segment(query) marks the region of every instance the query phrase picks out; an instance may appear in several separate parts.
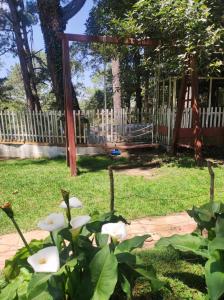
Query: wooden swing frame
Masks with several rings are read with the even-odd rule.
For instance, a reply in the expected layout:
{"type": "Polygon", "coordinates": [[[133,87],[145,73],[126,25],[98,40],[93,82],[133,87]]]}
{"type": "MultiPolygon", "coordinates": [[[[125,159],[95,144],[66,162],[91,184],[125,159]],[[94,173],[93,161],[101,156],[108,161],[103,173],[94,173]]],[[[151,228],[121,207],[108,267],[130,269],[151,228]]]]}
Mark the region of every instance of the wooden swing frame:
{"type": "MultiPolygon", "coordinates": [[[[75,34],[58,33],[58,37],[61,39],[62,43],[63,76],[64,78],[64,99],[66,131],[66,150],[67,164],[70,168],[71,176],[77,176],[77,168],[76,155],[77,147],[75,143],[75,128],[73,110],[71,79],[71,71],[69,49],[69,42],[72,41],[83,43],[99,43],[121,45],[130,45],[146,47],[155,47],[159,45],[159,41],[147,38],[145,39],[127,38],[123,39],[118,37],[106,36],[95,36],[75,34]]],[[[200,161],[202,149],[201,131],[198,96],[198,77],[196,71],[196,62],[194,56],[191,60],[191,67],[192,71],[190,76],[192,89],[192,106],[193,118],[194,140],[195,159],[200,161]]],[[[176,153],[178,144],[180,128],[181,128],[181,123],[184,107],[187,82],[186,74],[184,74],[182,81],[177,104],[178,104],[177,113],[174,131],[173,152],[176,153]]]]}
{"type": "Polygon", "coordinates": [[[143,39],[127,38],[123,39],[118,37],[106,36],[95,36],[75,34],[58,33],[58,37],[62,40],[62,52],[64,87],[64,96],[65,118],[66,142],[66,152],[67,164],[70,168],[71,176],[77,176],[77,168],[76,155],[77,147],[75,143],[75,128],[73,112],[72,90],[71,83],[71,71],[69,49],[69,42],[72,41],[83,43],[100,43],[120,45],[132,45],[148,47],[155,47],[159,45],[158,41],[151,39],[143,39]]]}

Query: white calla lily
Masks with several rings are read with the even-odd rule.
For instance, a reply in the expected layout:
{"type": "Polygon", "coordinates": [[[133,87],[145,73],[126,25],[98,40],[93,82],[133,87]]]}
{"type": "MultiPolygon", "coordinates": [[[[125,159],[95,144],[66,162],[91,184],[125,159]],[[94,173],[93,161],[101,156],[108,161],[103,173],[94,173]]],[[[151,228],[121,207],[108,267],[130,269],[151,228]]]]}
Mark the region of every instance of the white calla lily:
{"type": "Polygon", "coordinates": [[[101,233],[103,234],[107,234],[111,236],[111,237],[116,239],[120,241],[124,240],[127,236],[126,227],[124,223],[120,221],[116,223],[108,223],[103,225],[101,229],[101,233]]]}
{"type": "MultiPolygon", "coordinates": [[[[70,198],[69,199],[69,207],[72,208],[82,208],[83,206],[82,202],[77,198],[76,197],[72,197],[70,198]]],[[[65,201],[62,201],[60,205],[59,206],[60,208],[64,208],[66,209],[67,207],[65,201]]]]}
{"type": "Polygon", "coordinates": [[[52,247],[47,247],[38,251],[38,252],[31,256],[29,256],[27,260],[30,265],[31,265],[35,272],[56,272],[58,271],[60,267],[59,254],[58,250],[56,246],[50,246],[52,247]]]}
{"type": "Polygon", "coordinates": [[[80,216],[73,218],[72,219],[70,223],[72,227],[72,229],[77,229],[83,226],[89,222],[91,218],[89,215],[82,215],[84,216],[80,216]]]}
{"type": "Polygon", "coordinates": [[[45,230],[51,232],[55,230],[57,230],[61,228],[65,227],[65,222],[64,215],[61,213],[53,213],[49,215],[44,219],[39,221],[37,226],[43,230],[45,230]]]}

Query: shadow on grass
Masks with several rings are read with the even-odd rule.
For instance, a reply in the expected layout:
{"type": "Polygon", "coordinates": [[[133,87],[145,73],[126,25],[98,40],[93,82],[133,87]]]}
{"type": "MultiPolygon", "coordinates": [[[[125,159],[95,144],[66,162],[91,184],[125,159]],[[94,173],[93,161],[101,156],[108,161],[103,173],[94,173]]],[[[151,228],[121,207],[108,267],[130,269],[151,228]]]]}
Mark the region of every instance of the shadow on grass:
{"type": "Polygon", "coordinates": [[[46,165],[50,163],[55,161],[61,164],[66,163],[66,161],[64,157],[55,157],[57,158],[47,159],[49,158],[31,159],[16,159],[1,161],[2,165],[6,165],[10,167],[10,166],[14,167],[15,166],[20,166],[37,165],[46,165]]]}
{"type": "MultiPolygon", "coordinates": [[[[90,172],[96,172],[101,170],[105,170],[107,169],[109,165],[125,164],[128,162],[127,159],[120,157],[122,158],[113,158],[106,156],[101,156],[79,156],[77,162],[80,174],[90,172]]],[[[0,161],[0,166],[4,167],[5,166],[14,168],[15,167],[41,166],[39,167],[48,165],[52,163],[55,163],[61,166],[67,166],[65,157],[57,157],[50,159],[46,158],[36,159],[20,159],[4,160],[0,161]]]]}
{"type": "Polygon", "coordinates": [[[79,157],[78,164],[78,165],[80,172],[78,173],[82,174],[88,172],[95,172],[103,170],[105,170],[111,165],[116,165],[122,163],[127,163],[127,161],[125,158],[121,158],[113,159],[109,157],[105,156],[82,156],[84,157],[79,157]]]}
{"type": "Polygon", "coordinates": [[[195,289],[203,293],[206,293],[206,286],[204,277],[202,276],[186,272],[175,272],[173,273],[169,273],[163,274],[167,277],[171,277],[173,279],[177,279],[182,282],[189,287],[193,289],[195,289]]]}
{"type": "MultiPolygon", "coordinates": [[[[189,156],[183,156],[179,157],[170,157],[165,159],[164,162],[169,164],[171,167],[184,168],[195,168],[203,170],[203,169],[207,168],[207,161],[202,161],[200,165],[199,164],[198,166],[193,157],[189,156]]],[[[215,164],[214,167],[216,167],[215,164]]]]}

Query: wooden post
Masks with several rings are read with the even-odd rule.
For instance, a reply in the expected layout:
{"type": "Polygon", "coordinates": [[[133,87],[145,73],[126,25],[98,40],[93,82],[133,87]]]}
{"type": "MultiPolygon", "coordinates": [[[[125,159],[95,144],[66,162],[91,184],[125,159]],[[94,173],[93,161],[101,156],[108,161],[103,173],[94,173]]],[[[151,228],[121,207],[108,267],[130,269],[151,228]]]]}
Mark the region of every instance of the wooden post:
{"type": "Polygon", "coordinates": [[[212,168],[212,164],[209,160],[207,163],[208,167],[208,169],[210,176],[210,201],[213,202],[214,200],[214,182],[215,176],[214,172],[212,168]]]}
{"type": "Polygon", "coordinates": [[[199,108],[198,89],[198,79],[196,67],[196,59],[195,55],[191,55],[190,59],[191,63],[190,62],[191,70],[191,75],[192,95],[192,121],[194,137],[194,146],[195,158],[196,162],[200,162],[202,158],[202,137],[201,139],[202,133],[199,108]]]}
{"type": "Polygon", "coordinates": [[[74,126],[73,109],[72,95],[71,82],[71,72],[69,54],[69,42],[68,40],[65,36],[62,40],[63,58],[63,63],[64,85],[64,94],[65,102],[66,130],[66,146],[69,160],[69,164],[71,172],[71,176],[77,176],[76,155],[75,134],[74,126]]]}
{"type": "Polygon", "coordinates": [[[187,83],[186,74],[184,74],[181,81],[181,85],[178,98],[176,116],[174,129],[173,138],[173,145],[172,150],[173,154],[176,154],[178,141],[179,139],[179,133],[181,126],[182,117],[184,108],[185,100],[186,89],[187,83]]]}
{"type": "Polygon", "coordinates": [[[110,211],[113,212],[114,210],[114,180],[113,171],[111,166],[108,167],[110,182],[110,211]]]}

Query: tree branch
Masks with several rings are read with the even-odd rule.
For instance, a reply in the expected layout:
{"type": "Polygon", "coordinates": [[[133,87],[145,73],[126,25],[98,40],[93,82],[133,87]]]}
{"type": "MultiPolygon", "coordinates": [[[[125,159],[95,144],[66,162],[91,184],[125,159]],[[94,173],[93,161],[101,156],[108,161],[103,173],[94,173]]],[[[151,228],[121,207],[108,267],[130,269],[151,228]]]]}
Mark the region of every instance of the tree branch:
{"type": "Polygon", "coordinates": [[[78,13],[81,8],[82,8],[86,1],[87,0],[72,0],[62,9],[63,15],[63,19],[65,23],[70,19],[76,14],[78,13]]]}

